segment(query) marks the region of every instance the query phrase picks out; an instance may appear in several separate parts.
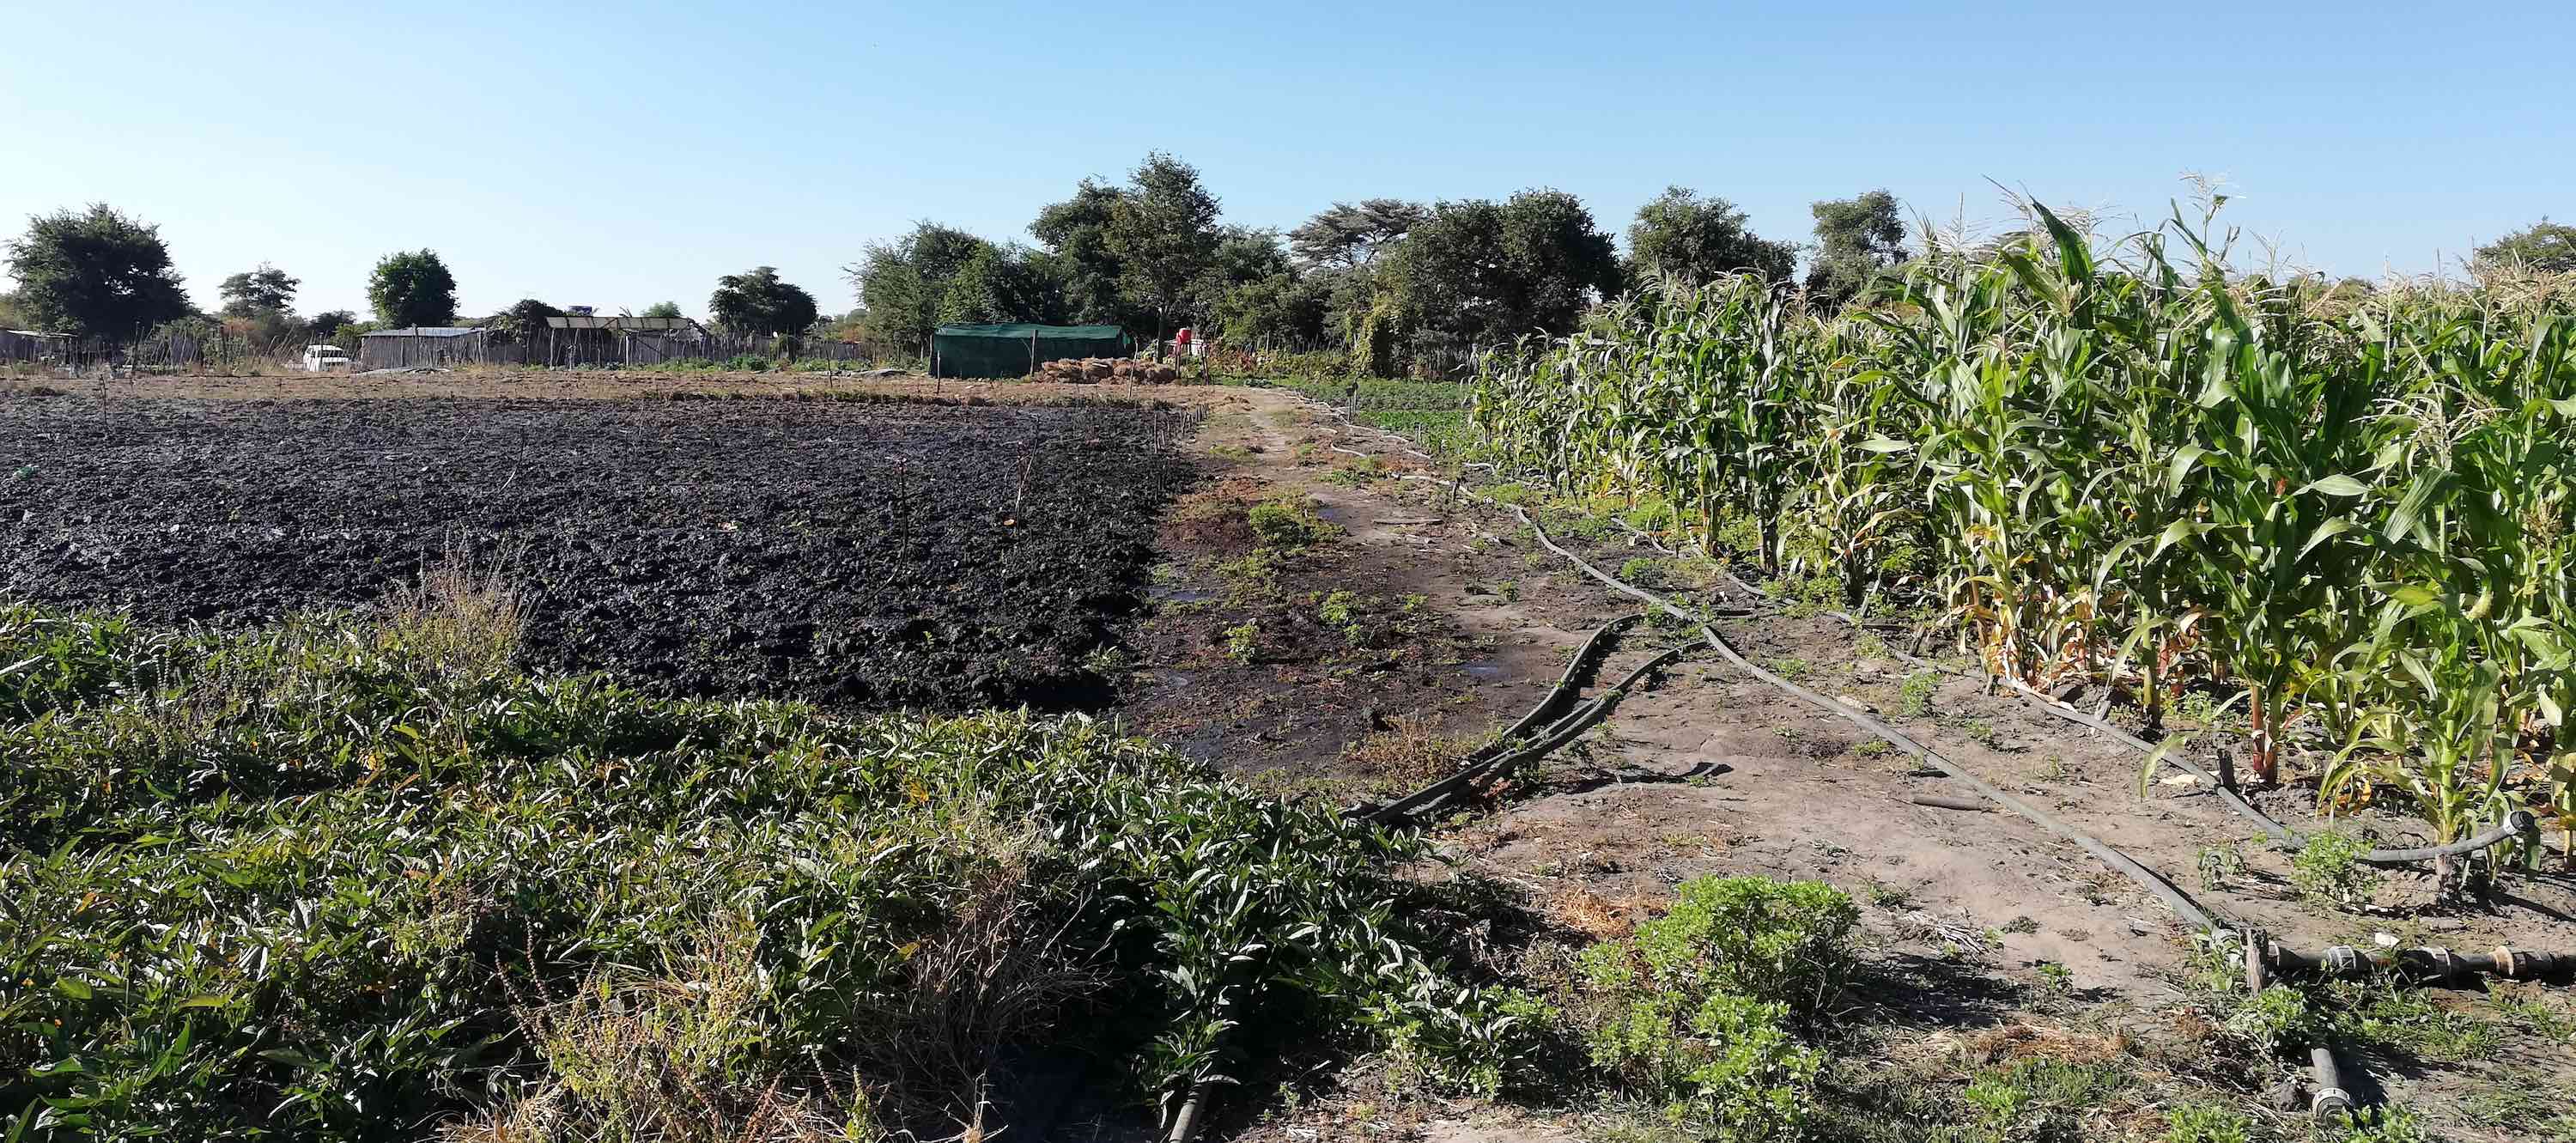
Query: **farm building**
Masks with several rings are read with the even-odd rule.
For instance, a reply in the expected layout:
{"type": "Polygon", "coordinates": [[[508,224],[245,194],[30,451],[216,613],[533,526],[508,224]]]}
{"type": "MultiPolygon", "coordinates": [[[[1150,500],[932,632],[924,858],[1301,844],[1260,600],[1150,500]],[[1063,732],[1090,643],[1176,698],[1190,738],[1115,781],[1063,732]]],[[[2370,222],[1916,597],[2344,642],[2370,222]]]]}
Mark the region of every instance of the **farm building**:
{"type": "Polygon", "coordinates": [[[655,364],[673,360],[708,356],[709,331],[690,318],[599,316],[577,313],[547,318],[547,329],[527,348],[530,359],[548,365],[655,364]]]}
{"type": "Polygon", "coordinates": [[[360,371],[385,368],[452,365],[486,360],[488,333],[481,327],[410,327],[369,332],[362,335],[356,367],[360,371]]]}
{"type": "Polygon", "coordinates": [[[61,360],[65,358],[73,340],[68,335],[25,330],[0,330],[0,361],[30,361],[61,360]]]}
{"type": "Polygon", "coordinates": [[[936,377],[969,378],[1024,377],[1046,362],[1071,358],[1128,356],[1132,345],[1119,326],[1057,326],[1011,323],[940,326],[935,332],[932,345],[932,375],[936,377]]]}

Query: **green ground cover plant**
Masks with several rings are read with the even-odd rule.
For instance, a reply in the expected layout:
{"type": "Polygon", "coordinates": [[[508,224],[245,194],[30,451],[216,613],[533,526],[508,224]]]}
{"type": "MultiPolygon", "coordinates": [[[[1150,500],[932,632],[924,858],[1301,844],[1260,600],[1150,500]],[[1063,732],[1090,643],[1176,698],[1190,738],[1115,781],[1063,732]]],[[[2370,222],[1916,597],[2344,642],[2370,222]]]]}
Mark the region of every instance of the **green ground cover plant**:
{"type": "Polygon", "coordinates": [[[15,1137],[377,1139],[877,1138],[904,1129],[952,1134],[975,1121],[999,1055],[1024,1046],[1096,1052],[1146,1106],[1304,1035],[1396,1044],[1448,1082],[1498,1084],[1519,1035],[1508,997],[1458,979],[1423,950],[1397,867],[1425,856],[1421,841],[1346,821],[1330,807],[1265,799],[1083,717],[842,718],[792,703],[651,699],[603,677],[528,675],[512,664],[516,608],[495,583],[445,575],[372,617],[307,617],[264,632],[168,633],[107,616],[0,606],[0,1005],[0,1109],[15,1137]]]}

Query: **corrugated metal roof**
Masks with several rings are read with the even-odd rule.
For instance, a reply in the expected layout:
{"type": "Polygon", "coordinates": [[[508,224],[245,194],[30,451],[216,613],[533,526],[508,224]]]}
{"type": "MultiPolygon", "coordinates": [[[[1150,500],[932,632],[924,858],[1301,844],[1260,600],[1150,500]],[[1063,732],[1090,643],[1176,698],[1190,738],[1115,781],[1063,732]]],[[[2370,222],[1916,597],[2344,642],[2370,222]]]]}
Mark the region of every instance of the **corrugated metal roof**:
{"type": "Polygon", "coordinates": [[[695,328],[697,323],[687,318],[574,315],[554,316],[546,318],[547,326],[557,329],[611,329],[633,331],[675,331],[695,328]]]}
{"type": "Polygon", "coordinates": [[[411,327],[367,332],[362,337],[421,337],[446,338],[470,335],[484,332],[481,327],[411,327]]]}

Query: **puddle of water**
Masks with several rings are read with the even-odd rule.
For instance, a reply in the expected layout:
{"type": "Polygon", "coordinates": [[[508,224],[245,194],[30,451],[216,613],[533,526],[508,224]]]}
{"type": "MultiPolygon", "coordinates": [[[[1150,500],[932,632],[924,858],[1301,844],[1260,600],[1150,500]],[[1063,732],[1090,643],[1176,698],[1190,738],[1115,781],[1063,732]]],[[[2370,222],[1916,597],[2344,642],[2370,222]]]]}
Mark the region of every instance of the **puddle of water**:
{"type": "Polygon", "coordinates": [[[1507,673],[1500,663],[1489,660],[1473,660],[1462,665],[1461,670],[1472,678],[1481,681],[1497,681],[1503,679],[1507,673]]]}
{"type": "Polygon", "coordinates": [[[1192,603],[1206,601],[1217,597],[1217,593],[1212,590],[1198,588],[1162,585],[1158,584],[1150,586],[1148,594],[1150,600],[1156,604],[1192,603]]]}

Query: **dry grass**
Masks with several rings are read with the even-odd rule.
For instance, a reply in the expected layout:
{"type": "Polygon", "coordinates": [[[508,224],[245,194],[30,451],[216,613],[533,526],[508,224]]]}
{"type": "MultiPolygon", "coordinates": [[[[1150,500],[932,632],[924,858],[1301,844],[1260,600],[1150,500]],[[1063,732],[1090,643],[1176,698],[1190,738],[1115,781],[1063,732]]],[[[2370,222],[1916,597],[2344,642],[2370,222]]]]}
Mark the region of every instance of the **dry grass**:
{"type": "Polygon", "coordinates": [[[451,675],[468,679],[488,677],[505,668],[518,651],[526,620],[523,606],[498,567],[507,560],[479,561],[463,536],[450,535],[439,558],[424,566],[417,583],[397,587],[386,599],[380,637],[388,651],[397,653],[425,675],[451,675]]]}
{"type": "Polygon", "coordinates": [[[756,1078],[756,1052],[767,1036],[759,1003],[761,969],[752,956],[756,932],[746,917],[709,921],[691,954],[668,962],[658,977],[594,975],[567,998],[523,1005],[518,1019],[548,1065],[544,1084],[478,1118],[449,1126],[442,1134],[451,1143],[813,1143],[885,1140],[864,1090],[857,1082],[796,1084],[756,1078]]]}
{"type": "Polygon", "coordinates": [[[1108,985],[1107,976],[1069,942],[1066,930],[1046,924],[1035,906],[1030,861],[1038,840],[1027,834],[997,835],[987,828],[980,831],[997,859],[976,880],[970,904],[936,935],[922,942],[906,962],[906,987],[870,999],[853,1021],[854,1052],[870,1075],[895,1079],[874,1094],[884,1116],[917,1132],[936,1123],[966,1140],[985,1138],[990,1083],[1004,1046],[1026,1042],[1096,996],[1108,985]]]}
{"type": "Polygon", "coordinates": [[[1389,717],[1384,728],[1344,747],[1341,758],[1372,777],[1383,778],[1410,789],[1435,781],[1450,774],[1470,748],[1463,739],[1439,733],[1437,716],[1419,713],[1389,717]]]}

